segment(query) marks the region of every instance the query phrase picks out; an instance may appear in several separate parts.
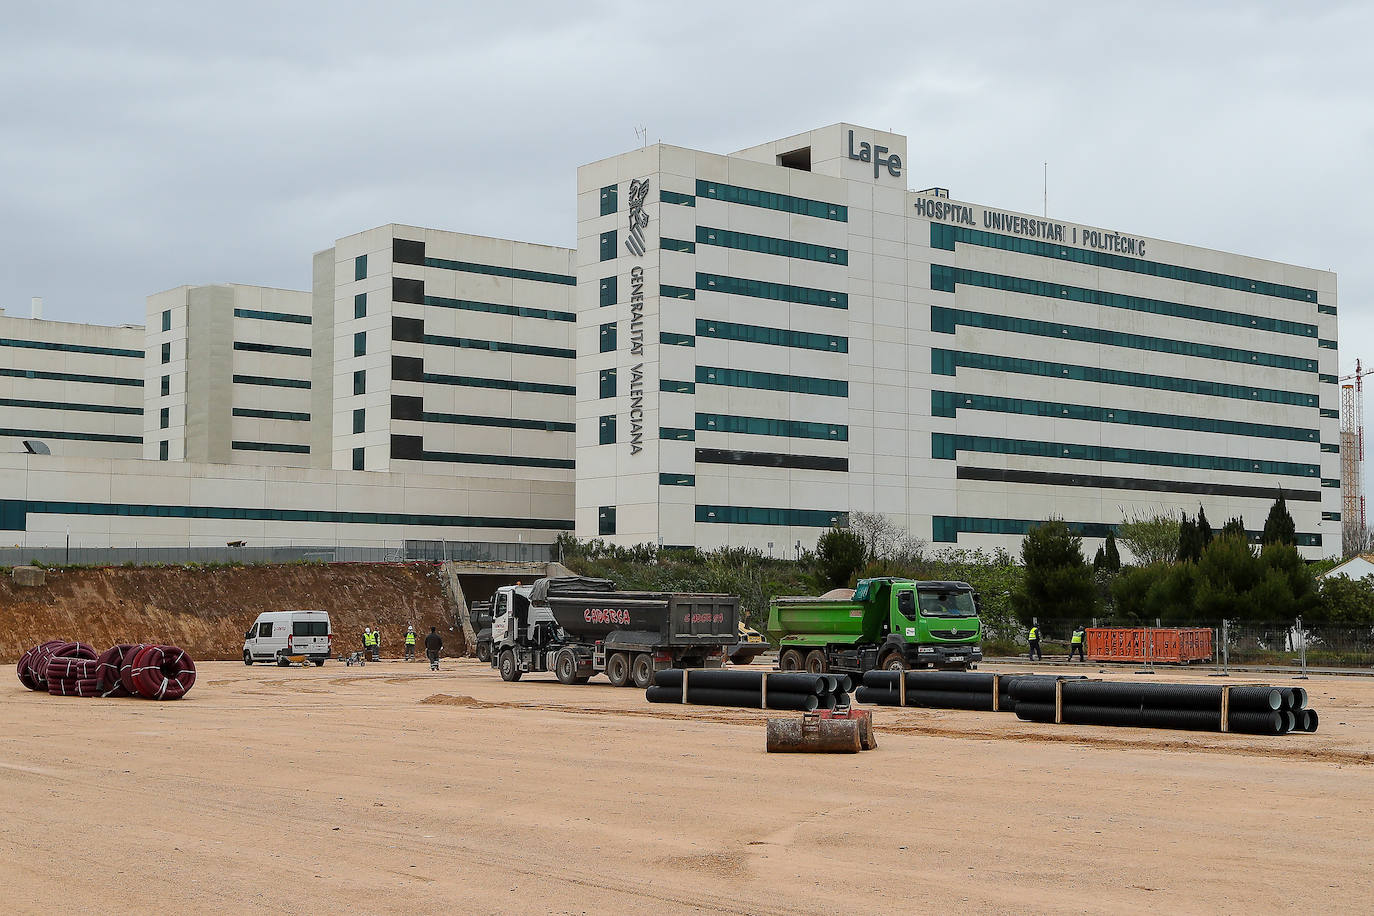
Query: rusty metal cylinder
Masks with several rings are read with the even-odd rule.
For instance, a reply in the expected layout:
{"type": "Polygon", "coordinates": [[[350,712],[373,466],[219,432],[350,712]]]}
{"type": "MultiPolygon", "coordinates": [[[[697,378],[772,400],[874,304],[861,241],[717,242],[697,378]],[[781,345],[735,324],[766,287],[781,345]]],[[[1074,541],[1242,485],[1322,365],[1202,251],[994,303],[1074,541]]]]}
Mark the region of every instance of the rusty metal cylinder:
{"type": "Polygon", "coordinates": [[[848,719],[823,719],[813,715],[793,718],[771,718],[767,721],[766,736],[766,750],[770,753],[859,753],[862,749],[861,727],[859,721],[848,719]]]}

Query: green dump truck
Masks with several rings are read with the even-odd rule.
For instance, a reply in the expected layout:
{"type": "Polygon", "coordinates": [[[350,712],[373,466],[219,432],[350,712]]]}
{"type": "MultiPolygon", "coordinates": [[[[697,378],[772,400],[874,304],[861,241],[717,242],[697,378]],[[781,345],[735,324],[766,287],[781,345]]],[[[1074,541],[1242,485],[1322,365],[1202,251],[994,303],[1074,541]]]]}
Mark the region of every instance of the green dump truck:
{"type": "Polygon", "coordinates": [[[981,660],[979,605],[974,589],[966,582],[879,578],[860,580],[851,597],[776,597],[770,604],[768,634],[780,647],[779,667],[785,671],[860,673],[877,668],[892,670],[925,668],[964,669],[981,660]]]}

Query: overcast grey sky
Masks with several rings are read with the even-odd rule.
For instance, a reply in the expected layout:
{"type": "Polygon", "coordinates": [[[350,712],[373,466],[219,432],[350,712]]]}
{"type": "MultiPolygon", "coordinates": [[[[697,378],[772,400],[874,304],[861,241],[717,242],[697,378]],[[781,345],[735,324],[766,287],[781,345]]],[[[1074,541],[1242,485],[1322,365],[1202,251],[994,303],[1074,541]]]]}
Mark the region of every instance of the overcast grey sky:
{"type": "Polygon", "coordinates": [[[42,295],[52,319],[106,323],[142,322],[145,295],[178,285],[229,281],[308,289],[311,254],[341,235],[396,222],[573,246],[575,167],[638,145],[633,126],[647,124],[650,139],[724,152],[843,119],[908,135],[911,187],[944,186],[960,199],[1040,213],[1043,161],[1048,161],[1051,216],[1338,272],[1343,374],[1358,356],[1374,362],[1374,268],[1369,257],[1374,153],[1374,81],[1367,69],[1372,3],[836,3],[658,3],[54,2],[8,5],[0,43],[0,244],[0,308],[26,316],[29,297],[42,295]]]}

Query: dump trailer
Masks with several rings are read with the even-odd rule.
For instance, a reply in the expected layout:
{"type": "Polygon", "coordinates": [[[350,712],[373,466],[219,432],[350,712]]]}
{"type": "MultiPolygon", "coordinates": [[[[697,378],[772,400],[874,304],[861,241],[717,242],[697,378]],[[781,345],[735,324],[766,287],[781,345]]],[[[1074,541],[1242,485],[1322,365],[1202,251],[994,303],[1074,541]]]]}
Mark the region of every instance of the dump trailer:
{"type": "Polygon", "coordinates": [[[779,667],[785,671],[860,673],[878,668],[892,670],[927,668],[965,669],[981,660],[979,602],[970,584],[956,581],[923,581],[893,578],[862,579],[850,598],[777,597],[770,604],[768,634],[779,646],[779,667]]]}
{"type": "Polygon", "coordinates": [[[500,587],[493,599],[492,664],[506,681],[517,681],[527,672],[553,671],[561,683],[578,684],[603,671],[614,686],[650,687],[654,672],[661,669],[720,667],[725,647],[738,641],[739,598],[727,595],[621,591],[610,580],[579,577],[558,577],[537,579],[532,585],[500,587]]]}

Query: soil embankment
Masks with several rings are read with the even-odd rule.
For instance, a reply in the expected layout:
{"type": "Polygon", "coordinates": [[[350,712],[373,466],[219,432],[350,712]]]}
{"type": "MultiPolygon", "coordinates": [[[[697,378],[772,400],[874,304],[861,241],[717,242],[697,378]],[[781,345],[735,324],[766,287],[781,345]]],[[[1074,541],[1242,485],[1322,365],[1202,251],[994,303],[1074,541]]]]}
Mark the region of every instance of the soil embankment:
{"type": "Polygon", "coordinates": [[[383,656],[401,655],[406,626],[412,623],[421,635],[438,626],[445,640],[445,654],[462,654],[462,630],[450,631],[454,618],[437,566],[426,564],[325,564],[272,566],[49,569],[43,587],[17,587],[8,574],[0,578],[0,662],[14,662],[29,646],[53,638],[79,639],[101,648],[118,643],[156,642],[180,645],[196,659],[239,659],[245,631],[261,611],[319,608],[330,612],[336,653],[360,650],[363,626],[381,628],[383,656]]]}

